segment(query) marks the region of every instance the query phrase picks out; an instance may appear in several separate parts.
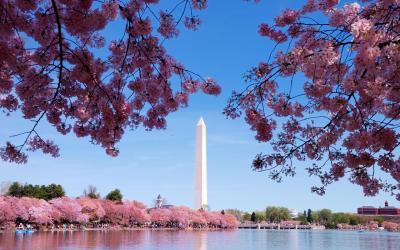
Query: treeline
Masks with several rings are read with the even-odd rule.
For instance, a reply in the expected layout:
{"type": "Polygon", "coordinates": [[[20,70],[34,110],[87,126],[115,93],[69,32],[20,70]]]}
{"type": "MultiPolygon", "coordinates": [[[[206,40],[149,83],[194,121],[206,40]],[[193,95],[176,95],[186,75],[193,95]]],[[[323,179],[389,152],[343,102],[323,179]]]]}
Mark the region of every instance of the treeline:
{"type": "Polygon", "coordinates": [[[300,221],[304,224],[311,223],[323,225],[327,228],[334,229],[338,228],[338,225],[349,225],[353,226],[360,225],[365,225],[374,220],[380,227],[385,219],[381,216],[361,216],[356,214],[350,213],[346,213],[340,212],[334,213],[329,209],[322,209],[317,211],[313,211],[309,209],[295,219],[300,221]]]}
{"type": "MultiPolygon", "coordinates": [[[[240,220],[243,221],[261,222],[262,221],[273,223],[279,223],[279,222],[287,220],[292,219],[292,217],[288,208],[282,207],[269,206],[263,211],[255,211],[251,213],[245,212],[240,212],[238,209],[235,213],[236,215],[240,214],[240,220]]],[[[235,211],[234,209],[230,210],[227,211],[235,211]]]]}
{"type": "Polygon", "coordinates": [[[5,193],[8,195],[16,197],[29,197],[46,200],[47,201],[56,198],[65,196],[65,192],[63,187],[60,185],[55,184],[45,185],[43,185],[21,184],[17,182],[13,182],[8,189],[9,190],[5,193]]]}
{"type": "Polygon", "coordinates": [[[316,211],[309,209],[300,214],[294,215],[291,214],[289,209],[284,207],[275,207],[271,206],[262,211],[255,211],[251,213],[245,212],[235,209],[227,209],[226,212],[233,214],[236,218],[242,222],[246,222],[250,221],[255,223],[260,222],[279,223],[288,220],[295,220],[304,225],[309,224],[314,224],[323,225],[327,228],[336,229],[345,225],[355,226],[358,225],[366,225],[371,222],[376,222],[377,226],[382,226],[385,218],[381,216],[361,216],[356,214],[339,212],[334,213],[329,209],[323,209],[316,211]]]}
{"type": "MultiPolygon", "coordinates": [[[[34,185],[26,183],[22,184],[18,182],[13,182],[8,188],[8,189],[5,193],[6,195],[20,198],[23,197],[29,197],[33,198],[42,199],[48,201],[52,199],[63,197],[65,196],[65,191],[63,187],[58,184],[42,185],[34,185]]],[[[89,185],[88,188],[83,191],[83,197],[89,197],[87,198],[97,199],[101,198],[100,194],[95,186],[89,185]]],[[[119,189],[114,189],[108,193],[105,197],[105,199],[121,202],[123,197],[119,189]]]]}
{"type": "Polygon", "coordinates": [[[238,223],[235,217],[229,214],[223,214],[219,212],[211,212],[200,210],[195,211],[184,206],[164,208],[147,208],[143,203],[135,201],[125,201],[121,202],[104,199],[93,199],[85,197],[75,199],[67,197],[56,198],[48,201],[41,199],[26,197],[19,198],[11,196],[0,196],[0,225],[4,228],[12,228],[21,223],[26,224],[33,224],[36,228],[51,227],[62,224],[68,223],[90,227],[105,223],[115,227],[140,227],[163,228],[232,228],[236,227],[238,223]]]}

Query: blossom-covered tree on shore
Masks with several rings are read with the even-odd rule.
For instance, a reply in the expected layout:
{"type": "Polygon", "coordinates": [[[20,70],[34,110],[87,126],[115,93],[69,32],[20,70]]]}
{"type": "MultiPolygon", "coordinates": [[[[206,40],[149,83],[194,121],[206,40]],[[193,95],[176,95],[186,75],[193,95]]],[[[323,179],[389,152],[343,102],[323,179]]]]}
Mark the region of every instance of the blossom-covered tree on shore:
{"type": "Polygon", "coordinates": [[[48,226],[56,224],[71,223],[89,226],[100,223],[108,223],[116,227],[162,227],[186,229],[189,228],[237,228],[238,222],[234,216],[228,214],[224,215],[216,212],[200,211],[194,211],[186,207],[176,207],[157,209],[148,209],[143,203],[136,201],[130,201],[116,202],[105,199],[80,198],[76,199],[65,197],[58,198],[48,201],[40,199],[25,197],[0,196],[0,227],[11,226],[18,222],[31,223],[39,227],[44,226],[48,226]]]}
{"type": "Polygon", "coordinates": [[[322,185],[311,187],[312,191],[322,195],[328,185],[347,176],[351,182],[361,186],[366,196],[373,196],[383,189],[400,199],[400,161],[398,150],[400,143],[399,137],[400,115],[400,18],[400,2],[396,0],[362,0],[360,4],[356,2],[339,4],[339,0],[308,0],[301,9],[286,9],[280,16],[276,17],[273,25],[260,24],[259,34],[273,40],[277,45],[268,58],[249,71],[245,78],[247,86],[243,92],[234,92],[224,112],[229,118],[236,118],[244,114],[246,121],[256,133],[256,139],[261,142],[271,142],[273,153],[261,153],[255,157],[251,168],[257,171],[268,171],[271,178],[278,181],[284,176],[293,176],[296,172],[294,160],[311,162],[307,169],[309,175],[319,177],[322,185]]]}
{"type": "Polygon", "coordinates": [[[171,11],[154,12],[152,8],[159,0],[108,0],[97,2],[90,0],[54,0],[38,1],[0,0],[0,110],[9,113],[19,111],[25,119],[33,122],[28,131],[17,131],[13,139],[0,148],[0,156],[3,160],[24,164],[27,160],[26,150],[33,151],[40,150],[55,157],[59,156],[59,148],[51,139],[43,138],[38,132],[38,125],[45,120],[55,127],[59,133],[66,134],[72,131],[78,137],[89,137],[93,143],[101,145],[109,155],[115,156],[119,153],[116,145],[127,128],[132,129],[142,126],[149,130],[166,128],[166,115],[188,105],[189,95],[201,89],[207,94],[218,95],[221,88],[211,79],[206,79],[186,68],[168,53],[163,45],[164,40],[179,36],[178,26],[182,21],[187,28],[195,30],[200,23],[195,11],[206,8],[208,0],[194,0],[174,1],[171,11]],[[104,35],[105,26],[117,19],[121,22],[121,36],[107,44],[104,35]]]}

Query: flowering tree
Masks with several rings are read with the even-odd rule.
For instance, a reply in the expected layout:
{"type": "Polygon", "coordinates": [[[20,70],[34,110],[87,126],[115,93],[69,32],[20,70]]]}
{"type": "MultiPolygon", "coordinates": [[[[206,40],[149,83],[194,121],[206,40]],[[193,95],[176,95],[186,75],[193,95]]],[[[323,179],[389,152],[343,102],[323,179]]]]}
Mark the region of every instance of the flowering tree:
{"type": "Polygon", "coordinates": [[[204,212],[200,210],[196,210],[198,211],[191,211],[189,215],[189,222],[191,227],[196,228],[201,228],[206,226],[208,222],[207,221],[204,215],[204,212]]]}
{"type": "Polygon", "coordinates": [[[9,199],[13,197],[8,197],[0,196],[0,223],[11,222],[15,220],[16,218],[15,210],[13,208],[9,199]]]}
{"type": "Polygon", "coordinates": [[[55,209],[59,211],[60,215],[60,217],[56,219],[60,222],[65,222],[63,221],[72,222],[84,223],[88,221],[89,217],[87,214],[82,213],[82,207],[78,202],[76,199],[74,199],[67,197],[61,197],[63,198],[58,198],[50,200],[49,202],[53,207],[55,209]]]}
{"type": "Polygon", "coordinates": [[[189,218],[191,210],[189,208],[182,206],[179,207],[173,207],[169,210],[171,210],[171,221],[179,228],[186,228],[190,225],[189,218]]]}
{"type": "Polygon", "coordinates": [[[225,224],[225,228],[231,228],[229,229],[235,228],[237,227],[239,223],[237,219],[234,215],[230,214],[226,214],[222,217],[224,217],[225,224]]]}
{"type": "Polygon", "coordinates": [[[312,162],[306,169],[310,175],[319,177],[322,185],[311,187],[312,191],[322,195],[328,185],[347,176],[351,182],[361,186],[366,196],[374,196],[381,190],[389,192],[399,199],[400,161],[398,153],[399,144],[400,92],[400,35],[400,2],[396,0],[362,0],[362,6],[356,2],[339,5],[339,0],[310,0],[300,9],[288,9],[275,19],[274,25],[260,24],[259,34],[276,42],[276,48],[285,48],[272,51],[270,57],[249,71],[245,78],[248,87],[242,92],[234,92],[224,112],[228,117],[235,118],[244,115],[246,121],[256,133],[256,139],[261,142],[271,142],[273,153],[261,153],[255,157],[251,168],[257,171],[268,171],[271,178],[278,181],[284,176],[293,176],[296,171],[293,160],[312,162]],[[273,133],[278,129],[277,119],[281,125],[278,133],[273,133]]]}
{"type": "Polygon", "coordinates": [[[121,205],[122,207],[122,224],[126,225],[130,225],[134,224],[138,225],[142,225],[146,222],[149,221],[149,217],[145,210],[144,204],[141,203],[136,201],[123,201],[125,202],[121,205]]]}
{"type": "Polygon", "coordinates": [[[235,216],[228,214],[222,214],[218,212],[211,212],[199,210],[195,211],[187,207],[181,206],[168,208],[148,209],[142,202],[125,200],[123,203],[102,199],[80,198],[76,199],[64,197],[53,199],[48,202],[42,199],[26,197],[19,198],[10,196],[0,196],[0,226],[12,225],[17,222],[30,223],[46,226],[53,223],[77,223],[82,224],[102,222],[107,222],[114,226],[138,226],[142,227],[147,226],[165,227],[182,229],[191,228],[237,228],[238,222],[235,216]]]}
{"type": "Polygon", "coordinates": [[[33,207],[34,207],[38,204],[39,200],[35,198],[26,197],[18,198],[14,198],[14,197],[9,199],[9,201],[15,212],[17,218],[22,220],[25,221],[29,221],[32,219],[31,215],[33,214],[28,211],[33,207]]]}
{"type": "Polygon", "coordinates": [[[213,212],[203,211],[203,215],[209,225],[209,227],[217,227],[221,226],[221,222],[220,217],[221,217],[221,213],[217,212],[213,212]]]}
{"type": "Polygon", "coordinates": [[[382,225],[386,230],[391,231],[400,231],[400,224],[393,222],[388,221],[384,221],[382,224],[382,225]]]}
{"type": "Polygon", "coordinates": [[[171,212],[169,209],[157,208],[156,209],[152,209],[149,214],[150,214],[150,220],[154,225],[162,227],[166,227],[167,225],[171,220],[171,212]]]}
{"type": "Polygon", "coordinates": [[[91,198],[88,198],[84,197],[86,198],[81,198],[76,201],[82,206],[81,212],[85,214],[89,217],[89,220],[98,220],[102,219],[105,215],[105,211],[104,208],[103,208],[100,200],[91,198]]]}
{"type": "Polygon", "coordinates": [[[44,200],[38,200],[37,204],[36,204],[28,209],[28,212],[30,217],[30,221],[37,224],[48,224],[53,222],[53,217],[54,213],[53,212],[53,208],[49,203],[44,200]]]}
{"type": "Polygon", "coordinates": [[[15,142],[6,142],[5,146],[0,148],[0,155],[3,160],[18,163],[24,163],[28,160],[25,150],[40,150],[55,157],[59,156],[59,148],[49,139],[42,138],[37,131],[39,123],[45,119],[62,134],[74,132],[77,137],[89,137],[93,143],[101,145],[109,155],[115,156],[119,153],[115,145],[121,138],[126,128],[133,129],[141,125],[149,130],[166,128],[166,115],[187,105],[189,95],[201,88],[205,93],[215,95],[220,92],[219,86],[211,79],[206,79],[187,69],[168,53],[163,46],[165,39],[177,37],[179,33],[178,24],[182,22],[187,28],[195,30],[200,22],[194,11],[206,8],[207,0],[189,0],[177,1],[170,12],[163,11],[156,13],[152,8],[159,0],[106,0],[95,3],[91,0],[52,0],[40,1],[0,0],[0,52],[0,109],[7,113],[18,111],[22,113],[24,119],[33,121],[31,128],[16,135],[22,140],[15,142]],[[121,37],[107,43],[103,32],[106,26],[115,20],[121,23],[121,37]],[[172,79],[178,79],[177,85],[172,79]]]}

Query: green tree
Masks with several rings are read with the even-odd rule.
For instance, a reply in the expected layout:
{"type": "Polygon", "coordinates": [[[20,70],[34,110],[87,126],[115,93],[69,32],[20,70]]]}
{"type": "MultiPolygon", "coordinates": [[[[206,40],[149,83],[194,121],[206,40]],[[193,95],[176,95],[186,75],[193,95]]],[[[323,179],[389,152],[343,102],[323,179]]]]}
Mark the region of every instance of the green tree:
{"type": "Polygon", "coordinates": [[[9,195],[17,197],[32,197],[40,199],[48,200],[64,196],[65,194],[63,187],[61,185],[51,184],[47,186],[45,185],[38,186],[40,185],[25,184],[23,185],[17,182],[13,182],[15,183],[12,183],[8,190],[7,195],[9,195]]]}
{"type": "Polygon", "coordinates": [[[375,216],[373,220],[377,222],[379,226],[382,226],[383,221],[384,223],[384,218],[380,216],[377,216],[376,218],[375,216]]]}
{"type": "Polygon", "coordinates": [[[331,228],[336,228],[337,226],[337,224],[349,224],[350,222],[350,218],[348,214],[342,213],[333,213],[332,215],[331,228]]]}
{"type": "Polygon", "coordinates": [[[349,221],[350,219],[349,224],[352,225],[357,225],[362,224],[363,221],[362,220],[360,216],[354,214],[350,214],[352,215],[349,215],[349,221]]]}
{"type": "Polygon", "coordinates": [[[302,221],[301,222],[302,225],[306,225],[307,223],[307,214],[305,210],[304,213],[299,215],[297,218],[298,221],[302,221]]]}
{"type": "Polygon", "coordinates": [[[123,197],[119,189],[114,189],[116,190],[113,190],[106,195],[106,199],[110,200],[115,201],[121,202],[123,197]]]}
{"type": "Polygon", "coordinates": [[[255,212],[256,222],[266,221],[264,220],[266,220],[265,213],[266,212],[257,211],[255,212]]]}
{"type": "Polygon", "coordinates": [[[246,212],[244,213],[243,213],[241,217],[241,221],[251,221],[251,214],[247,212],[246,212]]]}
{"type": "Polygon", "coordinates": [[[50,186],[50,195],[51,199],[65,196],[65,192],[63,187],[59,184],[58,185],[52,184],[50,186]]]}
{"type": "Polygon", "coordinates": [[[7,194],[8,195],[18,197],[22,197],[23,195],[23,187],[20,183],[16,182],[13,182],[10,186],[8,191],[7,194]]]}
{"type": "Polygon", "coordinates": [[[266,210],[265,214],[266,218],[269,222],[274,222],[278,223],[282,221],[282,220],[286,220],[290,218],[290,213],[288,208],[282,207],[267,207],[266,210]]]}
{"type": "Polygon", "coordinates": [[[320,216],[320,215],[319,211],[312,211],[311,214],[312,222],[316,223],[321,221],[320,216]]]}
{"type": "Polygon", "coordinates": [[[87,189],[84,190],[83,195],[84,196],[92,199],[96,199],[100,198],[100,194],[101,193],[97,192],[97,188],[95,186],[91,185],[89,185],[87,189]]]}
{"type": "Polygon", "coordinates": [[[324,224],[329,222],[330,220],[331,222],[332,214],[332,213],[330,209],[323,209],[319,211],[319,218],[322,224],[323,222],[324,224]]]}
{"type": "Polygon", "coordinates": [[[254,212],[252,212],[251,217],[251,219],[249,219],[253,222],[256,222],[257,221],[256,217],[256,213],[254,212]]]}
{"type": "Polygon", "coordinates": [[[307,214],[307,222],[312,223],[313,222],[312,217],[312,210],[310,209],[308,209],[307,214]]]}

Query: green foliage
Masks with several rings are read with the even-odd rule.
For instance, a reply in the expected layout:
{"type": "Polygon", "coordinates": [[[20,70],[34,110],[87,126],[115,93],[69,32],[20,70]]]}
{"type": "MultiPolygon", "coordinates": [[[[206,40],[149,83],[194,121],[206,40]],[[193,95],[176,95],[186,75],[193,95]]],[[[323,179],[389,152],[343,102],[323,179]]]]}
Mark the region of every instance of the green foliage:
{"type": "Polygon", "coordinates": [[[225,213],[230,214],[235,216],[238,221],[241,221],[243,212],[237,209],[227,209],[226,208],[225,213]]]}
{"type": "Polygon", "coordinates": [[[241,221],[251,221],[251,214],[247,212],[246,212],[244,213],[243,213],[241,217],[241,221]]]}
{"type": "Polygon", "coordinates": [[[320,221],[320,214],[317,212],[313,212],[315,211],[311,212],[311,221],[315,223],[319,223],[320,221]]]}
{"type": "Polygon", "coordinates": [[[290,213],[288,208],[282,207],[267,207],[266,210],[265,214],[266,220],[268,220],[270,222],[274,222],[278,223],[282,221],[283,220],[288,220],[290,217],[290,213]]]}
{"type": "Polygon", "coordinates": [[[266,212],[261,211],[257,211],[255,212],[255,216],[256,222],[266,221],[264,220],[266,220],[265,213],[266,212]]]}
{"type": "Polygon", "coordinates": [[[319,211],[319,216],[318,216],[320,221],[324,223],[325,222],[326,222],[330,221],[332,217],[332,213],[330,209],[323,209],[319,211]]]}
{"type": "Polygon", "coordinates": [[[383,217],[379,216],[375,217],[372,219],[377,222],[379,226],[382,226],[382,224],[385,220],[383,217]]]}
{"type": "Polygon", "coordinates": [[[113,190],[106,195],[106,199],[110,200],[115,201],[121,202],[123,197],[119,189],[114,189],[116,190],[113,190]]]}
{"type": "Polygon", "coordinates": [[[307,222],[312,223],[313,221],[312,214],[312,210],[310,209],[308,209],[307,214],[307,222]]]}
{"type": "Polygon", "coordinates": [[[20,197],[30,197],[47,200],[51,200],[51,199],[65,196],[65,192],[62,186],[61,185],[51,184],[47,186],[45,185],[38,186],[40,185],[25,184],[23,185],[17,182],[15,182],[10,185],[8,192],[6,194],[11,196],[20,197]]]}
{"type": "Polygon", "coordinates": [[[308,224],[307,220],[307,216],[303,214],[299,215],[296,219],[296,220],[301,221],[301,225],[305,225],[308,224]]]}
{"type": "Polygon", "coordinates": [[[252,212],[250,220],[253,222],[256,222],[256,213],[254,212],[252,212]]]}
{"type": "Polygon", "coordinates": [[[83,195],[84,196],[92,199],[96,199],[100,198],[100,194],[101,193],[97,192],[97,188],[95,186],[89,185],[87,189],[84,190],[83,195]]]}

